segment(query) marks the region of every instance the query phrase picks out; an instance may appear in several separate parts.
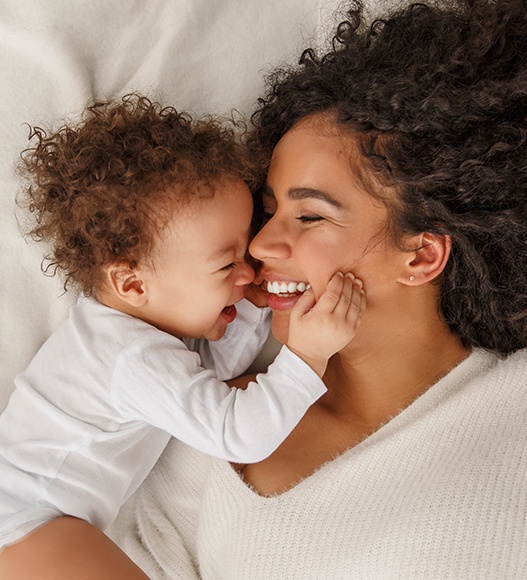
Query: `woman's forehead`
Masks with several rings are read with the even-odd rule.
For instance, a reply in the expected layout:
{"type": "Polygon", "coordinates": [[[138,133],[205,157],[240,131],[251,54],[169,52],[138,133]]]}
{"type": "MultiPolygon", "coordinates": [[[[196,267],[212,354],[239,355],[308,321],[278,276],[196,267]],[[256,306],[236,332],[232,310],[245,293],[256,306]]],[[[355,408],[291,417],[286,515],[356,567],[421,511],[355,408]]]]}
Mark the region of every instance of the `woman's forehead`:
{"type": "Polygon", "coordinates": [[[337,124],[335,115],[325,113],[312,115],[300,121],[284,135],[276,146],[272,157],[268,175],[268,188],[275,191],[284,188],[313,188],[336,193],[340,191],[344,193],[351,190],[364,193],[373,197],[385,199],[393,196],[393,192],[388,190],[377,181],[375,170],[361,151],[360,140],[361,136],[337,124]]]}
{"type": "Polygon", "coordinates": [[[348,159],[353,156],[355,147],[354,139],[349,136],[344,136],[335,123],[324,115],[317,114],[302,120],[285,133],[276,146],[273,152],[270,169],[281,163],[288,163],[290,171],[294,169],[307,170],[311,164],[319,160],[324,164],[348,165],[348,159]]]}

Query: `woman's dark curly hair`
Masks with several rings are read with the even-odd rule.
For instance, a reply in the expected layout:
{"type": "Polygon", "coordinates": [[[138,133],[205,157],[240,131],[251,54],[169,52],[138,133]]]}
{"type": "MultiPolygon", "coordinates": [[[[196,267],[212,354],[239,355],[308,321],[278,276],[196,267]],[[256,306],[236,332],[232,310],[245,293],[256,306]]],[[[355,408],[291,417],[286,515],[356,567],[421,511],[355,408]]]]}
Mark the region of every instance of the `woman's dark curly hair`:
{"type": "Polygon", "coordinates": [[[139,261],[150,259],[160,230],[180,207],[197,199],[214,195],[214,187],[228,180],[241,179],[251,186],[255,178],[252,162],[239,138],[236,125],[207,117],[194,121],[190,115],[159,104],[137,94],[130,94],[117,101],[99,102],[87,108],[83,120],[77,125],[66,125],[48,136],[41,128],[32,128],[30,138],[36,140],[36,144],[23,152],[19,173],[29,181],[18,201],[32,212],[36,221],[28,233],[36,239],[48,242],[52,248],[43,265],[44,272],[63,273],[66,288],[73,286],[88,294],[100,284],[104,265],[124,260],[134,268],[139,261]]]}
{"type": "Polygon", "coordinates": [[[330,112],[341,127],[348,127],[359,140],[361,151],[379,182],[392,184],[398,203],[386,202],[390,212],[390,228],[397,243],[402,235],[428,232],[451,235],[453,243],[451,256],[440,280],[440,310],[449,327],[467,347],[481,347],[503,356],[527,346],[527,9],[525,0],[446,0],[428,4],[417,3],[396,10],[367,26],[361,1],[354,1],[345,20],[338,27],[329,52],[321,57],[312,49],[304,51],[298,67],[278,70],[270,79],[270,88],[253,117],[253,129],[248,143],[261,154],[264,169],[277,142],[296,122],[316,112],[330,112]]]}

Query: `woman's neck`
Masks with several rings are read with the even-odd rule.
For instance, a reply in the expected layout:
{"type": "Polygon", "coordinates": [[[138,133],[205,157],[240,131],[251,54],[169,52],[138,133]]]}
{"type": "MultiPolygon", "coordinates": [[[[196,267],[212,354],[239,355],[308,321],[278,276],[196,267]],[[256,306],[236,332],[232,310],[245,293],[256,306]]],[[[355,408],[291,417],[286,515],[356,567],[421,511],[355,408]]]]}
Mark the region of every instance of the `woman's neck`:
{"type": "Polygon", "coordinates": [[[346,421],[360,423],[374,431],[408,405],[468,356],[469,352],[451,332],[443,321],[438,318],[431,324],[421,325],[409,323],[391,334],[382,328],[363,336],[359,333],[354,341],[343,351],[334,356],[330,361],[324,379],[329,391],[320,402],[327,410],[346,421]]]}

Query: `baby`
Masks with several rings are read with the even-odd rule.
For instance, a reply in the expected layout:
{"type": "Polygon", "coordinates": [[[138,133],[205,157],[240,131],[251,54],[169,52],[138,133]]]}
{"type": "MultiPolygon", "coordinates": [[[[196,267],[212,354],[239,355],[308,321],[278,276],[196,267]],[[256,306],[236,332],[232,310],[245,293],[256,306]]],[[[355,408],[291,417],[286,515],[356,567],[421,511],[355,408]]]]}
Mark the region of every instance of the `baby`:
{"type": "Polygon", "coordinates": [[[114,519],[121,505],[147,476],[172,435],[204,452],[233,462],[246,463],[261,461],[276,449],[308,409],[326,390],[322,379],[328,359],[353,338],[366,303],[361,282],[349,274],[336,273],[317,302],[310,288],[291,288],[290,292],[304,293],[293,312],[289,339],[266,374],[261,374],[243,391],[221,382],[243,373],[261,348],[268,334],[269,309],[259,309],[244,298],[244,290],[253,282],[254,272],[245,259],[250,234],[253,205],[249,188],[254,169],[234,130],[211,119],[196,120],[135,94],[118,101],[89,106],[81,124],[63,127],[48,137],[40,128],[32,131],[37,144],[24,152],[22,171],[30,180],[23,200],[36,219],[32,235],[51,244],[48,268],[63,273],[66,287],[80,290],[80,296],[69,317],[44,344],[28,367],[16,380],[16,388],[0,420],[0,547],[13,543],[46,522],[62,515],[73,515],[105,530],[114,519]]]}

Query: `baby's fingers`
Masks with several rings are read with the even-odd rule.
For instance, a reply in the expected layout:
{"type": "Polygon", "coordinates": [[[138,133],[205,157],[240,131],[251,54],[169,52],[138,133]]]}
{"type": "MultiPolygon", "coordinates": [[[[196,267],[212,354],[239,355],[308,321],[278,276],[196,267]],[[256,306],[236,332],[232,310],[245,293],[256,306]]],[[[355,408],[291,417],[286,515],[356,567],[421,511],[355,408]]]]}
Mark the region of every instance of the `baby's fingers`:
{"type": "MultiPolygon", "coordinates": [[[[351,306],[354,295],[356,292],[356,287],[354,283],[355,279],[354,275],[351,273],[347,273],[343,279],[343,283],[341,293],[337,302],[335,306],[334,312],[342,317],[346,317],[351,306]]],[[[360,281],[357,283],[362,284],[360,281]]]]}
{"type": "Polygon", "coordinates": [[[365,294],[363,290],[363,285],[361,280],[357,278],[351,273],[347,273],[344,278],[342,293],[334,310],[335,314],[339,315],[351,321],[355,320],[361,315],[365,308],[365,294]]]}
{"type": "Polygon", "coordinates": [[[305,314],[312,309],[316,302],[314,292],[310,286],[300,297],[293,308],[292,313],[293,316],[301,316],[305,314]]]}
{"type": "Polygon", "coordinates": [[[350,322],[355,322],[355,326],[360,322],[362,315],[366,308],[366,295],[363,289],[361,280],[355,279],[353,286],[353,289],[350,307],[348,311],[347,317],[350,322]]]}
{"type": "Polygon", "coordinates": [[[340,300],[342,295],[344,284],[344,276],[341,272],[337,272],[330,280],[324,292],[320,297],[315,306],[316,310],[320,312],[333,312],[340,300]]]}

